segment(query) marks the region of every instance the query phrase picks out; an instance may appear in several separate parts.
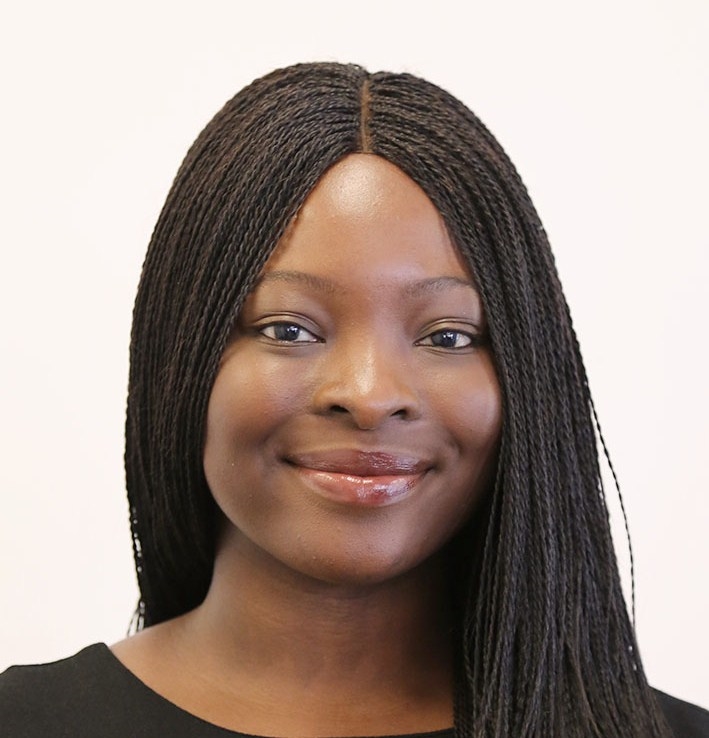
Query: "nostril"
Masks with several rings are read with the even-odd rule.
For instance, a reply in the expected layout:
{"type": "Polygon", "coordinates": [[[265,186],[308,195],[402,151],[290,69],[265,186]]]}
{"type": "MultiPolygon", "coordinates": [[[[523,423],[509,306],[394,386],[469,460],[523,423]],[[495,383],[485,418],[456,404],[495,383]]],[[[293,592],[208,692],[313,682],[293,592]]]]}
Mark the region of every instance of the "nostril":
{"type": "MultiPolygon", "coordinates": [[[[344,414],[348,415],[352,412],[346,407],[341,405],[336,404],[329,406],[329,412],[336,414],[344,414]]],[[[401,418],[402,419],[407,419],[409,414],[406,408],[402,408],[389,414],[389,417],[401,418]]]]}

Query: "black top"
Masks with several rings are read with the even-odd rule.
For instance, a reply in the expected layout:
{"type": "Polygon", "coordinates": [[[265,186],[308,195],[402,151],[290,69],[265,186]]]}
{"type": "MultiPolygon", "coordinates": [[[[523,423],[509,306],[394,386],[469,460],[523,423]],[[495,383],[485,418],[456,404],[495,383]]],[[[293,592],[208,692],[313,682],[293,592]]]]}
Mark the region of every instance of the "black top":
{"type": "MultiPolygon", "coordinates": [[[[0,734],[5,738],[192,738],[238,738],[245,735],[215,726],[183,710],[154,692],[122,665],[105,644],[93,644],[72,657],[49,664],[11,667],[0,676],[0,734]]],[[[656,691],[662,709],[677,738],[709,738],[709,711],[656,691]]],[[[416,735],[409,738],[454,738],[450,729],[416,735]]]]}

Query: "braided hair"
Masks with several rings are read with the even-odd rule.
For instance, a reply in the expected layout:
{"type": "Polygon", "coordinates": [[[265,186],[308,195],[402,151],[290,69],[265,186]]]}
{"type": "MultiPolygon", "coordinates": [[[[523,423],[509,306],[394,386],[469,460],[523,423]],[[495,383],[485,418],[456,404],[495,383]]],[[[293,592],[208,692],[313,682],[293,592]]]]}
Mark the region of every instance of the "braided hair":
{"type": "Polygon", "coordinates": [[[126,434],[126,475],[139,591],[138,628],[173,618],[199,605],[207,593],[213,568],[216,532],[215,504],[203,474],[202,457],[207,404],[221,356],[240,308],[277,243],[316,183],[333,164],[350,153],[374,153],[396,165],[424,190],[444,219],[452,239],[475,276],[487,316],[491,343],[503,396],[503,424],[498,470],[476,546],[459,547],[476,553],[460,561],[462,594],[457,629],[459,665],[456,681],[455,726],[457,735],[483,737],[660,737],[667,730],[645,677],[622,594],[598,462],[593,407],[577,341],[544,229],[520,178],[499,144],[470,109],[437,86],[409,74],[369,73],[358,65],[298,64],[257,79],[229,101],[197,138],[179,170],[154,231],[143,268],[134,311],[126,434]]]}

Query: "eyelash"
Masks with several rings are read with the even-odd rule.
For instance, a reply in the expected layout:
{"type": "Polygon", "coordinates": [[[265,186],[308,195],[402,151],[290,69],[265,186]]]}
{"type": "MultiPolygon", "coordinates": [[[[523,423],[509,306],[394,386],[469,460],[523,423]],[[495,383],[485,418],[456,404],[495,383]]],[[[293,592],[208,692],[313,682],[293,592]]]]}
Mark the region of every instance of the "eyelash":
{"type": "Polygon", "coordinates": [[[428,346],[445,350],[458,351],[478,347],[482,342],[482,337],[470,332],[457,329],[440,329],[432,332],[423,338],[416,342],[416,345],[428,346]],[[461,336],[466,342],[465,345],[458,345],[448,346],[436,344],[433,339],[439,336],[455,337],[455,344],[461,336]]]}
{"type": "MultiPolygon", "coordinates": [[[[435,330],[417,341],[415,345],[424,346],[451,351],[460,351],[476,347],[482,344],[482,337],[471,332],[450,328],[435,330]],[[444,341],[453,339],[455,345],[444,345],[435,342],[435,337],[440,337],[444,341]],[[465,345],[456,345],[462,339],[465,345]]],[[[257,332],[269,340],[282,344],[309,344],[322,342],[321,338],[297,323],[289,321],[276,321],[256,328],[257,332]],[[289,331],[291,336],[277,335],[281,331],[289,331]],[[304,334],[310,337],[303,340],[294,340],[304,334]]]]}
{"type": "Polygon", "coordinates": [[[270,340],[281,344],[314,343],[323,342],[320,338],[313,333],[297,323],[289,321],[275,321],[271,323],[257,327],[257,332],[270,340]],[[278,329],[296,329],[296,331],[306,334],[311,337],[306,340],[288,340],[288,338],[277,336],[278,329]],[[267,332],[270,328],[274,333],[274,335],[268,335],[267,332]]]}

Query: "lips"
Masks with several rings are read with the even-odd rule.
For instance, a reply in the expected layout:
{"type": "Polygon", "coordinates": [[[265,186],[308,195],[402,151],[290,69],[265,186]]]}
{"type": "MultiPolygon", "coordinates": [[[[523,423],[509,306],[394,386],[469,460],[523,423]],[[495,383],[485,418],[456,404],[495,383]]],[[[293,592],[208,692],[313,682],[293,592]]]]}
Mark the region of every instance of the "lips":
{"type": "Polygon", "coordinates": [[[286,460],[308,487],[323,497],[341,503],[369,507],[385,506],[402,500],[409,496],[433,464],[410,454],[382,452],[368,452],[353,450],[329,450],[288,455],[286,460]]]}
{"type": "Polygon", "coordinates": [[[354,450],[337,450],[293,454],[286,457],[288,462],[297,466],[323,471],[360,476],[378,476],[419,474],[432,466],[431,464],[413,455],[397,453],[360,451],[354,450]]]}

